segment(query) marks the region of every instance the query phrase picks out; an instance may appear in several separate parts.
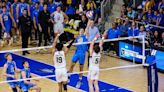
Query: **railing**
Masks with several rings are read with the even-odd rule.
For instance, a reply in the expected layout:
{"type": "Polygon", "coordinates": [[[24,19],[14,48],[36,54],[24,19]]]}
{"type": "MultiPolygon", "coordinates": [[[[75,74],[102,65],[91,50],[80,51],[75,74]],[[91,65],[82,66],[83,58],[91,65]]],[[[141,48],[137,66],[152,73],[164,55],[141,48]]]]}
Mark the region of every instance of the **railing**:
{"type": "MultiPolygon", "coordinates": [[[[159,28],[160,29],[164,29],[164,27],[163,26],[159,26],[151,24],[146,24],[152,27],[159,28]]],[[[145,24],[139,21],[134,21],[138,24],[140,24],[145,25],[145,24]]],[[[127,20],[124,18],[119,18],[122,20],[127,20]]],[[[134,20],[128,20],[132,22],[134,20]]]]}

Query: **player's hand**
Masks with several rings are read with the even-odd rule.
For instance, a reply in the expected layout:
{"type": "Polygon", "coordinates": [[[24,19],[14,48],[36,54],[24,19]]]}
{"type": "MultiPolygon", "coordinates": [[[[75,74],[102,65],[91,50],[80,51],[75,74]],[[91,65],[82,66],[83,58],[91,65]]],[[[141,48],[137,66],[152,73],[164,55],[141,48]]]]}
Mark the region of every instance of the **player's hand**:
{"type": "Polygon", "coordinates": [[[42,32],[42,29],[39,25],[39,31],[42,32]]]}

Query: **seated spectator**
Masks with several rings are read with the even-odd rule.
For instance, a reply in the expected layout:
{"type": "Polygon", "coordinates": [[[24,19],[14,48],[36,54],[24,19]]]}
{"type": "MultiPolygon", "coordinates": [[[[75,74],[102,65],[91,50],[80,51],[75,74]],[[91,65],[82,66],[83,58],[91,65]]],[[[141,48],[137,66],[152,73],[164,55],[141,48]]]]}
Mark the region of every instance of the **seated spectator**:
{"type": "Polygon", "coordinates": [[[154,37],[152,41],[153,41],[153,45],[156,47],[157,45],[158,47],[160,43],[160,39],[158,31],[155,31],[154,33],[154,37]]]}
{"type": "Polygon", "coordinates": [[[120,36],[123,37],[127,37],[128,33],[128,29],[130,26],[129,20],[130,19],[126,18],[125,22],[121,25],[119,29],[120,32],[120,36]]]}
{"type": "MultiPolygon", "coordinates": [[[[120,37],[119,36],[119,31],[116,26],[116,23],[112,23],[112,28],[110,28],[105,32],[104,33],[103,38],[111,39],[116,38],[120,37]]],[[[107,51],[113,50],[117,52],[112,54],[117,54],[118,56],[118,49],[117,45],[118,47],[117,42],[113,41],[112,42],[108,42],[104,43],[103,48],[103,50],[109,52],[107,51]]]]}
{"type": "Polygon", "coordinates": [[[98,27],[100,34],[103,34],[105,29],[104,30],[104,25],[100,17],[98,20],[98,24],[96,26],[98,27]]]}
{"type": "Polygon", "coordinates": [[[133,10],[132,7],[127,7],[127,12],[128,10],[127,15],[130,19],[134,19],[136,16],[136,11],[133,10]]]}
{"type": "Polygon", "coordinates": [[[125,4],[123,6],[122,4],[121,11],[121,16],[119,17],[125,18],[125,17],[127,14],[127,12],[125,4]]]}
{"type": "Polygon", "coordinates": [[[82,15],[81,18],[81,22],[79,24],[79,29],[83,28],[84,30],[87,26],[87,19],[85,15],[82,15]]]}
{"type": "Polygon", "coordinates": [[[159,11],[159,20],[157,21],[157,25],[162,26],[164,26],[164,10],[161,8],[159,11]]]}
{"type": "Polygon", "coordinates": [[[143,16],[147,13],[144,7],[142,10],[138,15],[138,16],[137,20],[141,21],[143,16]]]}
{"type": "Polygon", "coordinates": [[[159,15],[157,11],[154,11],[153,17],[152,20],[152,24],[156,25],[157,24],[157,20],[159,17],[159,15]]]}
{"type": "Polygon", "coordinates": [[[85,14],[85,13],[87,9],[86,5],[85,4],[84,0],[81,0],[80,4],[79,5],[78,9],[76,13],[80,15],[85,14]]]}
{"type": "Polygon", "coordinates": [[[133,21],[131,27],[129,27],[128,32],[128,36],[138,36],[139,32],[139,30],[137,26],[136,28],[136,23],[134,22],[133,21]]]}
{"type": "Polygon", "coordinates": [[[87,6],[86,4],[87,9],[90,9],[91,7],[92,2],[95,9],[96,8],[97,8],[95,3],[94,0],[88,0],[87,6]]]}
{"type": "Polygon", "coordinates": [[[151,9],[149,9],[147,15],[149,24],[150,23],[152,23],[153,15],[153,13],[151,9]]]}
{"type": "Polygon", "coordinates": [[[164,9],[164,0],[161,0],[161,1],[158,6],[158,11],[161,7],[162,8],[164,9]]]}
{"type": "Polygon", "coordinates": [[[160,45],[162,47],[164,47],[164,31],[161,36],[160,45]]]}
{"type": "Polygon", "coordinates": [[[92,1],[90,4],[90,9],[89,7],[88,11],[92,11],[93,13],[92,17],[91,17],[93,21],[94,19],[94,22],[97,22],[98,17],[98,13],[96,8],[94,7],[94,3],[92,1]]]}

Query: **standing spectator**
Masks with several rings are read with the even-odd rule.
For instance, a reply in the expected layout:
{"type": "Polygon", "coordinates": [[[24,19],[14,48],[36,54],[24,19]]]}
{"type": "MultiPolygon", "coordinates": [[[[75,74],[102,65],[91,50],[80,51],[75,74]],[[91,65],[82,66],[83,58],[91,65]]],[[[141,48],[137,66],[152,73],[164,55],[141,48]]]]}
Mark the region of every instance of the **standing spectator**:
{"type": "Polygon", "coordinates": [[[39,2],[36,2],[35,5],[35,10],[33,12],[33,22],[35,33],[35,40],[39,39],[38,38],[39,27],[38,26],[38,22],[39,8],[39,2]]]}
{"type": "Polygon", "coordinates": [[[160,46],[163,47],[164,47],[164,31],[161,36],[160,46]]]}
{"type": "Polygon", "coordinates": [[[96,4],[95,4],[94,0],[88,0],[88,3],[86,5],[88,10],[89,9],[91,8],[91,4],[93,4],[93,7],[96,8],[96,4]]]}
{"type": "Polygon", "coordinates": [[[81,18],[81,22],[79,24],[79,30],[81,28],[85,29],[87,26],[87,19],[85,15],[82,15],[81,18]]]}
{"type": "Polygon", "coordinates": [[[127,17],[125,21],[119,28],[121,38],[122,37],[127,37],[128,33],[128,29],[130,26],[129,19],[127,17]]]}
{"type": "MultiPolygon", "coordinates": [[[[19,16],[19,25],[21,30],[22,42],[22,48],[28,48],[28,40],[30,36],[32,24],[32,21],[30,16],[28,16],[27,11],[28,10],[23,10],[23,14],[20,18],[19,16]]],[[[23,53],[23,55],[30,54],[28,51],[23,51],[22,55],[23,53]]]]}
{"type": "Polygon", "coordinates": [[[14,27],[16,27],[16,26],[13,16],[9,13],[11,12],[7,12],[6,7],[7,6],[3,6],[2,9],[3,12],[1,16],[1,22],[2,28],[4,32],[4,40],[7,41],[8,45],[11,45],[12,43],[12,38],[11,40],[12,35],[11,31],[12,25],[12,21],[14,23],[14,27]]]}
{"type": "Polygon", "coordinates": [[[91,1],[89,9],[87,10],[90,11],[93,13],[91,19],[95,21],[93,22],[97,22],[98,16],[97,10],[94,6],[94,3],[92,2],[91,1]]]}
{"type": "Polygon", "coordinates": [[[85,6],[85,2],[86,1],[82,0],[81,1],[78,8],[78,14],[80,15],[85,14],[85,13],[87,9],[86,4],[85,6]]]}
{"type": "Polygon", "coordinates": [[[97,25],[95,26],[97,26],[100,33],[101,34],[103,34],[105,29],[104,28],[104,23],[103,23],[101,18],[99,18],[98,21],[97,25]]]}
{"type": "MultiPolygon", "coordinates": [[[[119,31],[116,26],[116,23],[112,23],[112,28],[109,28],[104,34],[103,38],[112,39],[120,37],[119,36],[119,31]]],[[[114,41],[112,42],[108,42],[104,43],[103,47],[104,51],[108,51],[107,52],[111,50],[112,50],[116,51],[117,56],[118,54],[118,44],[117,46],[118,43],[114,41]]],[[[113,54],[115,54],[114,52],[113,54]]]]}
{"type": "Polygon", "coordinates": [[[44,35],[44,46],[47,46],[48,36],[48,30],[50,19],[50,13],[47,9],[47,5],[48,4],[44,3],[43,8],[43,10],[39,12],[38,18],[39,32],[39,42],[38,46],[41,46],[42,40],[42,35],[44,35]]]}

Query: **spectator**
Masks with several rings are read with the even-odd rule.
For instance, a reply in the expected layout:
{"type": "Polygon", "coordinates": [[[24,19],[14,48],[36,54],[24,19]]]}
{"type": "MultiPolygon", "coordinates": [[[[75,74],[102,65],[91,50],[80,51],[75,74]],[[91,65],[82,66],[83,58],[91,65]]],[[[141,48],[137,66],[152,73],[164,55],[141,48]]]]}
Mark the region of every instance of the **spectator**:
{"type": "Polygon", "coordinates": [[[51,14],[56,11],[57,6],[54,2],[53,4],[53,0],[48,0],[48,10],[50,13],[51,14]]]}
{"type": "MultiPolygon", "coordinates": [[[[119,36],[119,31],[116,26],[116,23],[112,23],[112,28],[110,28],[105,32],[103,37],[108,39],[112,39],[120,37],[119,36]]],[[[112,54],[117,54],[118,56],[118,46],[117,48],[118,44],[117,46],[118,43],[115,41],[111,41],[113,42],[108,42],[104,43],[103,48],[103,50],[109,52],[107,51],[113,50],[117,52],[112,54]]]]}
{"type": "MultiPolygon", "coordinates": [[[[21,31],[22,41],[22,48],[28,48],[28,40],[31,33],[32,21],[30,16],[28,16],[27,11],[28,10],[23,10],[23,14],[20,18],[19,16],[19,23],[21,31]]],[[[22,55],[23,53],[23,55],[30,54],[28,51],[23,51],[22,55]]]]}
{"type": "Polygon", "coordinates": [[[122,5],[121,10],[121,17],[124,18],[126,17],[127,13],[126,6],[124,5],[126,4],[122,5]]]}
{"type": "Polygon", "coordinates": [[[154,0],[146,0],[145,5],[144,7],[146,11],[147,11],[152,8],[154,4],[154,0]]]}
{"type": "Polygon", "coordinates": [[[75,19],[76,15],[75,17],[75,7],[74,9],[73,5],[69,5],[67,8],[66,12],[65,12],[68,16],[70,19],[75,19]]]}
{"type": "Polygon", "coordinates": [[[50,13],[47,9],[47,5],[48,4],[44,3],[43,8],[43,10],[39,12],[38,18],[39,22],[38,20],[39,30],[39,42],[38,46],[41,46],[42,40],[42,35],[44,35],[44,46],[47,46],[47,41],[49,40],[48,37],[49,39],[48,34],[48,30],[50,19],[50,13]]]}
{"type": "Polygon", "coordinates": [[[164,0],[161,0],[161,1],[158,6],[158,10],[162,9],[160,8],[164,9],[164,0]]]}
{"type": "Polygon", "coordinates": [[[90,9],[89,7],[88,11],[92,11],[93,13],[91,19],[95,21],[93,22],[97,22],[98,17],[97,10],[94,6],[94,3],[92,1],[90,4],[90,9]]]}
{"type": "Polygon", "coordinates": [[[152,20],[152,24],[156,25],[157,24],[157,20],[159,17],[159,15],[157,11],[154,11],[153,17],[152,20]]]}
{"type": "MultiPolygon", "coordinates": [[[[142,24],[142,26],[140,26],[140,29],[139,36],[144,36],[145,40],[146,38],[146,36],[147,34],[145,30],[145,28],[142,24]]],[[[139,42],[142,42],[142,38],[139,38],[139,42]]]]}
{"type": "Polygon", "coordinates": [[[164,31],[161,36],[160,45],[162,47],[164,47],[164,31]]]}
{"type": "Polygon", "coordinates": [[[104,30],[104,25],[100,17],[98,20],[98,24],[95,26],[97,26],[100,33],[101,34],[103,34],[105,29],[104,30]]]}
{"type": "Polygon", "coordinates": [[[79,30],[81,28],[85,29],[87,26],[87,19],[85,15],[82,15],[81,18],[81,22],[79,24],[79,30]]]}
{"type": "Polygon", "coordinates": [[[88,0],[88,2],[86,6],[87,6],[87,9],[90,9],[91,8],[91,4],[93,4],[93,7],[96,8],[96,5],[94,1],[92,0],[88,0]]]}
{"type": "Polygon", "coordinates": [[[127,15],[130,19],[134,19],[136,16],[136,11],[133,10],[132,7],[127,7],[127,12],[128,10],[127,15]]]}
{"type": "Polygon", "coordinates": [[[149,24],[150,23],[152,23],[153,15],[152,11],[153,10],[149,9],[147,15],[149,24]]]}
{"type": "Polygon", "coordinates": [[[155,31],[154,33],[154,37],[152,41],[153,41],[153,45],[156,47],[157,45],[158,47],[160,43],[160,39],[158,31],[155,31]]]}
{"type": "Polygon", "coordinates": [[[128,29],[130,26],[129,20],[130,19],[126,18],[125,22],[121,25],[119,29],[120,32],[120,36],[123,37],[127,37],[128,33],[128,29]]]}
{"type": "Polygon", "coordinates": [[[162,8],[158,11],[160,12],[159,16],[159,20],[157,21],[157,25],[162,26],[164,26],[164,10],[162,8]]]}
{"type": "Polygon", "coordinates": [[[86,4],[85,6],[85,2],[86,1],[82,0],[81,1],[78,8],[78,14],[80,15],[85,14],[85,13],[87,9],[86,4]]]}
{"type": "Polygon", "coordinates": [[[136,25],[135,21],[133,21],[131,27],[129,27],[128,32],[128,36],[138,36],[139,32],[138,26],[137,28],[136,25]]]}

